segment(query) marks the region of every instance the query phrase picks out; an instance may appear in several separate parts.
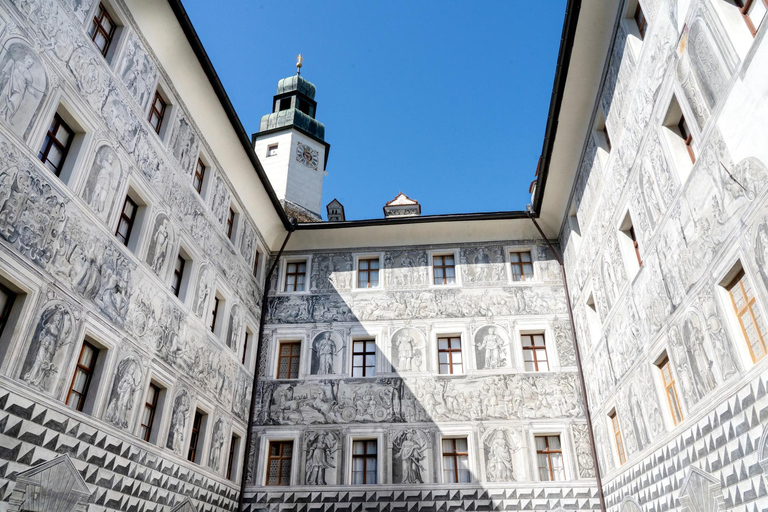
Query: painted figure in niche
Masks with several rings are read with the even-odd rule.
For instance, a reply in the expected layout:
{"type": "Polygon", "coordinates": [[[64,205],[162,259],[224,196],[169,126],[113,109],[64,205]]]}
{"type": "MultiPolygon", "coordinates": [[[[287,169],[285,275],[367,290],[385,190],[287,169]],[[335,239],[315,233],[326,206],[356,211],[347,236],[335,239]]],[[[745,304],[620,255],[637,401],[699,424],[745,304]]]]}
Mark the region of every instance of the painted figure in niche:
{"type": "Polygon", "coordinates": [[[412,371],[412,364],[414,353],[414,341],[408,330],[403,330],[397,337],[395,343],[398,350],[398,369],[401,371],[412,371]]]}
{"type": "Polygon", "coordinates": [[[768,289],[768,219],[764,219],[762,223],[758,225],[757,235],[755,241],[755,258],[758,264],[759,270],[764,286],[768,289]]]}
{"type": "Polygon", "coordinates": [[[154,244],[154,254],[151,266],[152,270],[158,273],[162,270],[166,260],[170,243],[170,234],[168,228],[168,219],[164,218],[154,235],[152,241],[154,244]]]}
{"type": "Polygon", "coordinates": [[[473,259],[473,263],[476,268],[476,273],[477,281],[482,282],[487,280],[487,276],[491,263],[490,257],[483,249],[479,249],[479,251],[475,255],[473,259]]]}
{"type": "Polygon", "coordinates": [[[306,485],[326,485],[326,470],[335,468],[334,454],[338,451],[338,443],[336,438],[332,432],[315,432],[309,434],[307,444],[306,469],[306,485]]]}
{"type": "Polygon", "coordinates": [[[677,328],[673,327],[670,331],[669,336],[676,365],[678,377],[682,389],[685,402],[691,406],[695,404],[699,398],[690,371],[690,366],[688,362],[688,357],[687,350],[681,339],[677,328]]]}
{"type": "Polygon", "coordinates": [[[718,313],[717,308],[711,295],[702,301],[702,310],[709,335],[720,369],[721,376],[723,381],[727,380],[738,372],[732,353],[730,343],[726,335],[718,313]]]}
{"type": "Polygon", "coordinates": [[[503,430],[497,430],[491,437],[488,447],[488,457],[487,476],[489,481],[494,482],[506,482],[515,480],[513,467],[514,453],[519,447],[517,440],[513,438],[512,444],[508,441],[507,436],[503,430]]]}
{"type": "Polygon", "coordinates": [[[638,446],[638,450],[642,450],[649,442],[649,440],[645,424],[643,410],[633,386],[630,386],[629,393],[629,405],[631,412],[631,418],[634,435],[638,446]]]}
{"type": "Polygon", "coordinates": [[[394,440],[394,456],[400,461],[401,467],[401,480],[399,483],[409,484],[416,483],[424,483],[424,475],[426,468],[422,461],[426,458],[425,453],[426,447],[422,440],[417,438],[413,431],[409,430],[399,436],[394,440]]]}
{"type": "Polygon", "coordinates": [[[333,340],[330,332],[325,332],[318,336],[314,341],[312,350],[315,353],[313,359],[313,369],[312,374],[325,375],[334,373],[334,361],[336,353],[336,344],[333,340]]]}
{"type": "Polygon", "coordinates": [[[104,220],[108,213],[106,210],[116,185],[116,178],[120,172],[120,165],[118,161],[117,156],[113,149],[107,146],[103,146],[97,151],[91,171],[91,176],[90,180],[96,180],[91,183],[87,184],[83,192],[83,198],[95,212],[104,220]]]}
{"type": "Polygon", "coordinates": [[[33,185],[33,179],[29,172],[25,169],[20,169],[16,174],[10,188],[10,193],[0,209],[0,233],[4,238],[9,239],[14,236],[17,221],[23,212],[26,203],[33,185]]]}
{"type": "Polygon", "coordinates": [[[487,334],[485,335],[477,346],[478,350],[485,350],[485,361],[484,368],[489,369],[494,369],[506,366],[505,347],[505,341],[496,333],[496,329],[494,327],[490,327],[487,334]]]}
{"type": "Polygon", "coordinates": [[[662,213],[662,209],[655,190],[654,185],[649,173],[648,173],[645,165],[647,161],[643,160],[643,167],[646,172],[640,175],[642,194],[644,198],[649,217],[654,226],[657,226],[662,213]]]}
{"type": "Polygon", "coordinates": [[[33,80],[31,69],[34,65],[34,61],[30,55],[26,55],[21,63],[11,58],[0,73],[0,98],[3,102],[0,106],[0,116],[9,124],[18,111],[27,94],[34,94],[33,80]]]}
{"type": "Polygon", "coordinates": [[[190,400],[187,391],[183,390],[175,399],[173,409],[170,428],[166,447],[172,450],[179,455],[183,453],[184,447],[184,433],[188,414],[190,407],[190,400]]]}
{"type": "Polygon", "coordinates": [[[121,428],[127,428],[130,420],[130,413],[133,407],[135,394],[138,390],[141,383],[142,373],[138,362],[132,358],[125,358],[118,366],[117,372],[110,396],[109,403],[105,416],[105,420],[121,428]]]}
{"type": "Polygon", "coordinates": [[[197,294],[195,305],[195,311],[198,317],[203,317],[205,313],[205,309],[207,305],[211,288],[208,279],[209,270],[208,266],[204,266],[201,271],[198,281],[197,294]]]}
{"type": "Polygon", "coordinates": [[[716,383],[712,368],[714,363],[707,355],[704,348],[704,344],[705,340],[702,332],[698,324],[698,318],[694,315],[689,315],[683,327],[684,337],[687,343],[689,360],[692,366],[694,377],[701,394],[705,395],[716,388],[716,383]]]}
{"type": "Polygon", "coordinates": [[[31,386],[45,391],[48,387],[48,380],[58,372],[58,368],[54,365],[54,359],[60,349],[72,343],[69,338],[73,328],[73,321],[69,312],[61,305],[56,304],[44,311],[38,324],[30,346],[30,354],[35,351],[34,360],[28,355],[22,379],[31,386]]]}
{"type": "Polygon", "coordinates": [[[224,442],[224,423],[222,418],[220,418],[215,422],[211,443],[211,447],[209,455],[208,466],[216,471],[219,470],[221,456],[221,452],[224,442]]]}
{"type": "Polygon", "coordinates": [[[186,118],[179,119],[171,146],[173,155],[179,163],[183,170],[186,172],[190,171],[192,164],[192,156],[196,151],[195,136],[186,118]]]}

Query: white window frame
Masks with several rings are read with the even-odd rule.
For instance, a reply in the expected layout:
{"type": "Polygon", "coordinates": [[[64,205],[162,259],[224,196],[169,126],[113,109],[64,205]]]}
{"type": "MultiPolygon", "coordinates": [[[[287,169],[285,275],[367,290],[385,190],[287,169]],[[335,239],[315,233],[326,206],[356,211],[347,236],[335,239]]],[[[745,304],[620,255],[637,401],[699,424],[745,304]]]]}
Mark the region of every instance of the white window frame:
{"type": "Polygon", "coordinates": [[[354,274],[353,279],[353,286],[351,291],[354,293],[361,293],[382,291],[384,288],[384,270],[383,266],[384,256],[384,252],[372,252],[368,253],[357,253],[353,254],[353,270],[354,274]],[[359,276],[359,260],[378,259],[379,263],[379,282],[377,286],[368,288],[360,288],[358,280],[359,276]]]}
{"type": "Polygon", "coordinates": [[[279,287],[276,293],[278,295],[309,295],[311,286],[312,262],[312,256],[307,254],[308,255],[294,255],[282,257],[280,262],[279,283],[279,287]],[[303,261],[306,263],[305,288],[303,291],[286,291],[286,275],[288,263],[299,263],[303,261]]]}
{"type": "Polygon", "coordinates": [[[460,262],[460,250],[457,248],[448,248],[444,249],[427,251],[429,274],[429,289],[448,289],[461,287],[462,283],[461,277],[462,271],[462,266],[460,262]],[[448,256],[451,255],[454,257],[455,269],[455,282],[451,284],[436,284],[434,274],[434,257],[448,256]]]}
{"type": "MultiPolygon", "coordinates": [[[[90,31],[93,20],[97,13],[99,4],[103,3],[116,26],[112,41],[106,55],[102,55],[110,68],[114,69],[114,67],[120,59],[116,58],[121,52],[127,38],[125,36],[127,29],[126,17],[116,3],[111,0],[94,1],[86,16],[84,29],[90,40],[90,31]]],[[[97,53],[102,54],[94,44],[93,48],[97,53]]]]}
{"type": "Polygon", "coordinates": [[[23,366],[24,360],[22,353],[25,347],[26,338],[23,336],[24,328],[34,322],[34,309],[44,288],[43,281],[10,258],[0,258],[0,278],[5,286],[16,294],[16,298],[12,307],[10,317],[7,322],[0,341],[8,346],[0,362],[0,372],[4,375],[13,376],[23,366]]]}
{"type": "Polygon", "coordinates": [[[476,485],[479,480],[485,480],[485,475],[480,475],[478,471],[478,443],[471,429],[464,426],[445,426],[435,433],[438,465],[436,469],[439,482],[444,485],[448,484],[462,486],[471,486],[476,485]],[[459,438],[466,438],[468,449],[468,464],[470,475],[470,483],[465,483],[445,482],[443,470],[443,452],[442,441],[445,439],[456,439],[459,438]]]}
{"type": "Polygon", "coordinates": [[[428,359],[432,361],[433,367],[433,374],[448,378],[467,375],[475,368],[469,366],[468,355],[468,336],[466,331],[466,327],[462,324],[445,324],[434,326],[430,334],[429,342],[431,355],[428,359]],[[444,374],[440,373],[439,354],[439,347],[438,338],[445,337],[459,337],[461,341],[462,373],[448,373],[444,374]]]}
{"type": "Polygon", "coordinates": [[[531,478],[532,481],[543,482],[564,482],[572,480],[574,475],[578,475],[575,466],[575,462],[572,458],[573,448],[571,441],[570,430],[567,426],[561,424],[551,423],[543,423],[534,425],[528,432],[529,440],[529,446],[531,447],[530,456],[533,463],[533,467],[534,473],[531,478]],[[563,463],[563,480],[541,480],[539,476],[538,467],[537,450],[535,438],[538,436],[559,436],[561,447],[563,463]]]}
{"type": "Polygon", "coordinates": [[[256,463],[256,485],[260,487],[277,489],[288,488],[298,485],[298,467],[302,462],[299,457],[303,451],[300,442],[300,438],[301,432],[296,429],[290,429],[280,428],[280,430],[270,430],[261,435],[259,442],[260,442],[260,463],[256,463]],[[293,442],[291,461],[290,483],[286,486],[269,486],[266,484],[269,453],[269,443],[272,441],[289,441],[293,442]]]}
{"type": "Polygon", "coordinates": [[[686,419],[688,415],[688,411],[684,403],[676,366],[671,354],[673,353],[668,346],[666,342],[653,352],[654,357],[650,360],[651,370],[653,376],[654,388],[657,394],[657,398],[661,404],[663,421],[667,430],[670,431],[680,426],[686,419]],[[676,425],[671,412],[663,375],[659,364],[666,356],[670,370],[675,382],[675,386],[678,402],[682,417],[682,421],[676,425]]]}
{"type": "Polygon", "coordinates": [[[301,380],[309,374],[307,362],[310,345],[306,331],[302,329],[288,329],[273,333],[270,345],[271,351],[271,358],[270,367],[272,370],[267,376],[270,380],[292,381],[301,380]],[[279,351],[279,347],[282,342],[300,342],[300,350],[299,373],[297,379],[278,379],[279,351]]]}
{"type": "Polygon", "coordinates": [[[527,286],[531,283],[540,282],[540,272],[538,268],[538,253],[537,246],[532,244],[526,245],[510,245],[504,247],[504,254],[505,270],[507,274],[507,284],[514,286],[527,286]],[[530,252],[531,256],[531,265],[533,270],[533,274],[531,278],[520,281],[514,281],[513,276],[512,269],[511,252],[530,252]]]}
{"type": "Polygon", "coordinates": [[[383,432],[367,432],[356,429],[346,434],[344,442],[347,456],[345,458],[344,485],[359,485],[367,488],[386,483],[384,480],[385,476],[383,465],[384,459],[383,455],[386,448],[383,441],[383,432]],[[352,469],[353,441],[364,441],[366,440],[377,440],[377,482],[374,484],[352,484],[352,469]]]}
{"type": "Polygon", "coordinates": [[[556,344],[556,340],[554,330],[549,322],[542,320],[522,320],[515,322],[512,345],[515,352],[514,357],[518,363],[517,370],[526,374],[535,374],[556,372],[560,370],[560,364],[556,344]],[[524,352],[523,352],[521,335],[530,335],[532,334],[543,334],[545,339],[545,343],[547,354],[547,359],[549,367],[549,371],[531,371],[525,369],[524,352]]]}
{"type": "Polygon", "coordinates": [[[109,394],[116,362],[116,343],[110,339],[110,333],[101,324],[89,323],[75,335],[76,342],[69,361],[66,366],[66,379],[60,380],[61,389],[58,394],[65,409],[76,414],[81,414],[95,418],[101,418],[107,404],[105,404],[109,394]],[[86,402],[82,411],[76,411],[66,406],[66,400],[76,369],[82,345],[86,341],[98,348],[99,352],[86,396],[86,402]]]}
{"type": "Polygon", "coordinates": [[[186,430],[185,443],[184,451],[182,455],[187,462],[203,468],[208,468],[206,457],[210,449],[211,433],[214,417],[215,408],[214,404],[203,397],[199,395],[190,401],[195,402],[190,409],[191,412],[186,430]],[[199,409],[205,416],[204,423],[201,427],[201,431],[198,435],[198,446],[196,450],[196,460],[199,456],[199,461],[189,461],[187,458],[189,447],[189,443],[194,422],[194,414],[199,409]]]}
{"type": "Polygon", "coordinates": [[[191,175],[189,181],[190,186],[203,202],[207,205],[214,175],[216,171],[212,158],[210,157],[205,149],[201,147],[198,154],[197,160],[195,160],[191,175]],[[198,159],[202,161],[205,167],[205,172],[200,192],[199,195],[194,187],[194,176],[198,159]]]}
{"type": "Polygon", "coordinates": [[[234,456],[232,466],[232,473],[229,479],[230,481],[235,483],[240,482],[243,463],[243,458],[245,454],[246,431],[233,424],[229,432],[229,437],[226,443],[226,450],[224,453],[223,475],[226,479],[227,468],[228,470],[229,454],[231,447],[232,439],[233,435],[237,435],[240,441],[234,456]]]}
{"type": "Polygon", "coordinates": [[[354,341],[373,340],[375,345],[375,357],[374,374],[361,377],[353,377],[358,378],[366,379],[379,377],[382,372],[382,362],[385,358],[380,343],[380,338],[381,330],[370,331],[360,327],[353,327],[349,339],[349,349],[348,354],[349,362],[347,363],[348,375],[352,377],[354,361],[354,341]]]}
{"type": "Polygon", "coordinates": [[[142,385],[144,386],[141,400],[139,402],[139,410],[136,416],[133,429],[133,434],[141,441],[156,446],[164,446],[162,441],[167,439],[169,424],[170,420],[169,407],[172,407],[173,398],[172,394],[174,378],[170,374],[160,367],[152,364],[142,385]],[[150,441],[144,441],[140,436],[141,419],[146,402],[149,386],[154,380],[162,389],[164,396],[159,400],[155,410],[155,416],[153,422],[153,432],[150,433],[150,441]]]}

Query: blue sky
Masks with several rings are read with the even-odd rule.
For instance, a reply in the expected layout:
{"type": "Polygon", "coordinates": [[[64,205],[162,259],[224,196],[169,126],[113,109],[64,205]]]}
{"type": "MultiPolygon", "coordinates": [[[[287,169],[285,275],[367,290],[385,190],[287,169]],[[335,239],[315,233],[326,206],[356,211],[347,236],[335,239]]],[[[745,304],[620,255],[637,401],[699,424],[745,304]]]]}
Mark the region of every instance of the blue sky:
{"type": "Polygon", "coordinates": [[[530,198],[528,191],[542,146],[565,9],[565,0],[523,1],[322,1],[184,0],[185,7],[248,133],[257,131],[261,115],[269,112],[278,79],[295,74],[295,56],[301,52],[305,58],[302,75],[317,86],[318,120],[326,125],[326,140],[331,146],[323,193],[324,206],[335,197],[345,205],[347,219],[382,218],[382,205],[401,191],[422,203],[422,215],[524,209],[530,198]]]}

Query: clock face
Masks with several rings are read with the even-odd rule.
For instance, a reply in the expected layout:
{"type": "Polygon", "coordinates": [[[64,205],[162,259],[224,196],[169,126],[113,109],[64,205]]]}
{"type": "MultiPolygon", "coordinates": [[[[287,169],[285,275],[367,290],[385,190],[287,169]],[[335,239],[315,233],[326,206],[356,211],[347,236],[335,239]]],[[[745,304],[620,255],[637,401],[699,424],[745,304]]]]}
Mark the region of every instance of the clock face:
{"type": "Polygon", "coordinates": [[[317,169],[319,156],[319,152],[304,144],[300,143],[297,146],[296,159],[303,164],[308,167],[313,169],[317,169]]]}

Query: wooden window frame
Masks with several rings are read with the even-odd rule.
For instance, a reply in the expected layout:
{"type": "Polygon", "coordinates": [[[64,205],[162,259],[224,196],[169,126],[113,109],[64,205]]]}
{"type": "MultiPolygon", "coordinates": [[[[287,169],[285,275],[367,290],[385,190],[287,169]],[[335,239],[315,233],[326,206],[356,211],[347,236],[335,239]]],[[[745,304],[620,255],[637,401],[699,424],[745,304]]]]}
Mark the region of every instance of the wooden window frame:
{"type": "Polygon", "coordinates": [[[227,466],[226,477],[228,480],[232,480],[234,465],[234,459],[235,455],[236,443],[240,438],[240,437],[233,433],[231,435],[229,452],[227,466]]]}
{"type": "Polygon", "coordinates": [[[439,286],[452,285],[456,285],[458,277],[456,269],[456,255],[452,253],[448,254],[437,254],[432,256],[433,284],[439,286]],[[447,269],[453,269],[453,282],[448,282],[447,269]],[[438,269],[442,269],[443,276],[442,277],[442,282],[438,282],[437,271],[438,269]],[[451,265],[446,263],[446,258],[450,258],[454,261],[451,265]],[[440,262],[438,265],[438,259],[440,262]]]}
{"type": "Polygon", "coordinates": [[[180,297],[180,292],[182,285],[186,261],[181,254],[178,253],[176,263],[174,266],[172,279],[171,288],[174,293],[175,297],[180,297]],[[181,262],[180,269],[179,266],[179,262],[181,262]]]}
{"type": "Polygon", "coordinates": [[[167,103],[160,93],[159,88],[155,93],[153,100],[151,104],[148,119],[149,124],[153,127],[154,131],[159,135],[167,108],[167,103]],[[152,123],[155,116],[157,119],[157,124],[152,123]],[[158,102],[160,103],[160,108],[156,107],[158,102]]]}
{"type": "Polygon", "coordinates": [[[277,372],[276,370],[277,379],[295,379],[299,378],[301,359],[301,341],[281,341],[278,345],[278,351],[277,372]],[[287,367],[288,376],[283,376],[280,371],[281,367],[281,361],[287,358],[287,367]],[[293,363],[294,359],[297,360],[296,371],[296,376],[292,376],[291,370],[293,367],[293,363]],[[285,346],[291,346],[290,353],[284,355],[282,348],[285,346]],[[294,355],[293,350],[294,347],[298,347],[298,353],[294,355]]]}
{"type": "Polygon", "coordinates": [[[376,375],[376,344],[375,339],[356,339],[352,341],[352,378],[361,377],[368,377],[376,375]],[[372,367],[366,366],[366,357],[373,354],[374,358],[374,363],[372,367]],[[355,365],[355,356],[362,356],[362,365],[355,365]],[[367,349],[368,343],[373,343],[373,351],[368,351],[367,349]],[[362,351],[356,351],[356,344],[362,344],[362,351]],[[361,369],[362,373],[361,375],[355,375],[355,369],[361,369]]]}
{"type": "Polygon", "coordinates": [[[120,215],[115,233],[115,235],[126,247],[128,244],[131,236],[138,212],[139,207],[136,201],[131,198],[130,195],[126,195],[120,215]],[[128,204],[130,204],[133,208],[133,214],[130,216],[126,215],[125,211],[128,204]],[[124,222],[128,227],[125,236],[120,234],[120,229],[124,222]]]}
{"type": "Polygon", "coordinates": [[[308,260],[298,260],[296,261],[290,261],[286,262],[286,267],[284,287],[284,292],[304,292],[307,286],[306,277],[308,264],[308,260]],[[298,289],[299,276],[303,277],[304,279],[301,290],[298,289]],[[289,279],[290,275],[294,277],[293,285],[289,284],[289,279]],[[304,271],[300,273],[299,268],[303,263],[304,267],[304,271]],[[295,266],[295,270],[291,272],[291,266],[295,266]],[[289,285],[293,287],[293,290],[289,289],[289,285]]]}
{"type": "Polygon", "coordinates": [[[4,308],[0,310],[0,336],[2,336],[4,330],[8,323],[9,318],[14,304],[18,296],[18,295],[7,287],[0,283],[0,292],[7,297],[7,300],[4,308]]]}
{"type": "Polygon", "coordinates": [[[637,26],[638,31],[641,40],[644,40],[646,33],[648,24],[647,19],[639,1],[638,0],[633,16],[633,18],[637,26]]]}
{"type": "MultiPolygon", "coordinates": [[[[440,460],[441,464],[442,478],[442,483],[460,483],[459,472],[459,461],[461,457],[466,457],[467,467],[469,467],[469,439],[466,437],[450,437],[446,438],[442,438],[440,445],[442,458],[440,460]],[[453,458],[454,476],[453,481],[447,481],[446,474],[446,470],[444,466],[444,459],[448,457],[453,458]],[[459,452],[456,443],[457,440],[464,440],[467,444],[467,452],[459,452]],[[446,441],[451,441],[453,452],[446,452],[443,443],[446,441]]],[[[471,471],[467,470],[470,474],[470,481],[471,479],[471,471]]]]}
{"type": "Polygon", "coordinates": [[[358,270],[357,268],[358,275],[357,288],[378,288],[380,281],[380,259],[376,256],[371,258],[362,258],[358,260],[358,270]],[[360,285],[362,275],[366,275],[366,286],[364,287],[360,285]],[[376,285],[371,285],[371,275],[375,273],[376,277],[376,285]],[[376,262],[377,268],[371,268],[371,263],[376,262]],[[366,268],[361,267],[365,263],[366,268]]]}
{"type": "Polygon", "coordinates": [[[549,477],[547,481],[561,481],[565,479],[565,466],[563,457],[562,442],[559,434],[553,434],[549,435],[545,434],[534,435],[534,446],[536,447],[537,461],[537,467],[539,470],[539,477],[542,469],[547,469],[549,477]],[[552,459],[552,454],[559,454],[562,466],[559,470],[562,476],[561,480],[555,480],[555,470],[552,459]],[[545,456],[547,461],[547,467],[545,468],[538,466],[538,458],[539,454],[545,456]],[[550,438],[557,438],[560,445],[560,449],[550,448],[550,438]],[[536,439],[540,438],[544,439],[545,445],[544,449],[540,450],[537,445],[536,440],[536,439]]]}
{"type": "Polygon", "coordinates": [[[265,486],[286,486],[290,485],[290,475],[292,468],[292,460],[294,448],[293,445],[293,441],[271,441],[270,439],[267,449],[267,462],[265,470],[266,475],[265,482],[265,486]],[[270,483],[270,469],[272,460],[278,460],[277,475],[277,483],[270,483]],[[286,462],[288,465],[289,474],[287,483],[282,481],[283,467],[286,462]],[[278,455],[274,456],[272,454],[272,448],[273,444],[279,446],[278,455]],[[284,454],[284,447],[290,444],[291,448],[290,455],[286,456],[284,454]]]}
{"type": "Polygon", "coordinates": [[[379,463],[378,457],[379,453],[378,447],[379,444],[378,439],[354,439],[352,442],[352,452],[351,475],[352,485],[374,485],[378,483],[379,463]],[[354,483],[355,477],[355,473],[361,473],[354,470],[355,465],[354,461],[361,458],[363,462],[362,483],[354,483]],[[374,482],[367,482],[368,464],[371,459],[375,460],[376,466],[376,476],[374,482]],[[356,443],[363,443],[363,454],[354,454],[354,448],[356,443]],[[375,447],[375,452],[371,454],[368,451],[368,447],[370,442],[373,442],[375,447]]]}
{"type": "Polygon", "coordinates": [[[438,349],[438,374],[449,375],[454,374],[453,367],[454,367],[453,354],[457,352],[461,355],[461,361],[458,363],[461,367],[461,372],[455,374],[464,374],[463,365],[462,342],[461,336],[439,336],[437,339],[438,349]],[[439,356],[442,353],[446,353],[448,358],[448,363],[440,363],[439,356]],[[457,349],[451,348],[451,344],[452,340],[459,340],[459,348],[457,349]],[[448,347],[447,349],[440,349],[440,341],[447,341],[448,347]],[[446,373],[442,371],[442,367],[447,365],[449,371],[446,373]]]}
{"type": "Polygon", "coordinates": [[[696,159],[695,154],[692,147],[692,135],[691,133],[684,115],[681,116],[677,124],[677,128],[680,136],[683,141],[692,163],[695,163],[696,159]]]}
{"type": "MultiPolygon", "coordinates": [[[[757,31],[760,27],[755,27],[754,23],[748,12],[754,2],[758,2],[762,1],[768,11],[768,0],[734,0],[734,4],[735,3],[752,36],[756,38],[757,31]]],[[[768,17],[768,14],[765,15],[768,17]]]]}
{"type": "Polygon", "coordinates": [[[93,377],[99,353],[99,349],[94,345],[89,342],[84,340],[79,351],[75,370],[70,384],[65,403],[69,408],[72,395],[76,393],[78,402],[75,409],[82,412],[84,407],[93,377]],[[81,360],[86,347],[90,348],[93,352],[92,367],[88,367],[82,364],[81,360]],[[80,373],[86,374],[86,379],[82,392],[75,391],[74,386],[77,378],[80,373]]]}
{"type": "Polygon", "coordinates": [[[617,414],[614,409],[609,415],[609,419],[611,420],[614,437],[615,442],[620,465],[624,465],[626,462],[626,454],[623,441],[621,434],[621,428],[619,422],[617,414]]]}
{"type": "Polygon", "coordinates": [[[218,312],[220,305],[221,300],[218,296],[214,295],[214,306],[211,315],[212,315],[210,327],[210,331],[215,334],[215,328],[217,320],[218,312]]]}
{"type": "Polygon", "coordinates": [[[73,142],[75,135],[75,131],[66,123],[58,112],[56,112],[49,126],[42,146],[39,152],[38,157],[44,165],[58,177],[59,177],[65,163],[73,142]],[[61,160],[58,166],[54,165],[52,161],[48,160],[51,149],[55,146],[61,153],[61,160]],[[68,133],[69,137],[67,142],[63,143],[57,139],[56,134],[61,127],[68,133]]]}
{"type": "Polygon", "coordinates": [[[100,2],[98,11],[94,16],[89,34],[92,40],[102,54],[105,58],[113,41],[117,26],[113,19],[109,14],[102,2],[100,2]],[[99,34],[103,36],[106,41],[104,48],[99,48],[96,39],[99,34]],[[104,28],[103,21],[105,17],[112,27],[110,31],[108,31],[104,28]]]}
{"type": "Polygon", "coordinates": [[[550,371],[550,360],[546,342],[546,333],[540,333],[520,334],[523,353],[523,364],[530,362],[533,363],[535,372],[544,371],[550,371]],[[546,357],[543,361],[539,360],[537,351],[543,349],[546,357]],[[541,336],[543,343],[542,345],[535,345],[535,336],[541,336]],[[526,352],[530,352],[532,355],[532,361],[526,361],[526,352]],[[546,363],[546,369],[544,370],[539,369],[539,363],[546,363]],[[526,347],[523,343],[524,339],[529,339],[531,345],[526,347]]]}
{"type": "Polygon", "coordinates": [[[193,186],[198,193],[198,194],[202,194],[202,189],[207,168],[202,160],[203,159],[198,158],[193,178],[193,186]]]}
{"type": "Polygon", "coordinates": [[[533,250],[511,250],[509,253],[511,277],[513,282],[521,282],[533,280],[534,276],[533,267],[533,250]],[[520,272],[519,277],[521,279],[515,279],[518,275],[514,273],[513,268],[519,268],[520,272]],[[522,255],[528,254],[530,261],[523,261],[522,255]],[[526,274],[525,265],[530,265],[530,274],[526,274]],[[520,255],[518,256],[519,261],[513,261],[512,259],[514,254],[520,255]]]}
{"type": "Polygon", "coordinates": [[[205,413],[198,409],[194,413],[191,433],[190,434],[190,439],[187,460],[194,463],[197,455],[200,435],[203,420],[206,415],[205,413]]]}
{"type": "Polygon", "coordinates": [[[232,240],[233,231],[236,212],[231,206],[229,209],[227,220],[226,233],[228,239],[232,240]]]}
{"type": "Polygon", "coordinates": [[[754,310],[757,306],[754,290],[750,282],[750,288],[752,292],[749,296],[743,282],[747,277],[743,269],[741,269],[726,288],[731,299],[736,316],[744,338],[747,344],[752,361],[756,363],[766,357],[768,353],[768,345],[764,333],[761,332],[754,310]],[[752,341],[748,335],[747,330],[742,319],[742,315],[749,313],[755,332],[758,337],[757,341],[762,347],[763,353],[759,358],[755,354],[752,341]],[[733,289],[738,285],[745,300],[745,304],[743,308],[739,310],[735,300],[733,289]]]}
{"type": "Polygon", "coordinates": [[[661,374],[667,400],[673,422],[675,426],[682,422],[684,418],[678,394],[676,388],[676,382],[673,375],[670,361],[666,353],[657,365],[661,374]]]}
{"type": "Polygon", "coordinates": [[[153,383],[150,383],[147,393],[148,396],[150,390],[154,390],[153,400],[151,403],[145,399],[144,411],[143,412],[149,409],[149,416],[147,424],[143,423],[143,414],[140,422],[140,430],[144,430],[143,436],[141,436],[144,441],[150,442],[151,435],[157,408],[159,400],[159,396],[162,390],[159,386],[153,383]]]}

